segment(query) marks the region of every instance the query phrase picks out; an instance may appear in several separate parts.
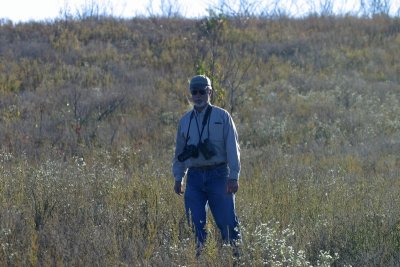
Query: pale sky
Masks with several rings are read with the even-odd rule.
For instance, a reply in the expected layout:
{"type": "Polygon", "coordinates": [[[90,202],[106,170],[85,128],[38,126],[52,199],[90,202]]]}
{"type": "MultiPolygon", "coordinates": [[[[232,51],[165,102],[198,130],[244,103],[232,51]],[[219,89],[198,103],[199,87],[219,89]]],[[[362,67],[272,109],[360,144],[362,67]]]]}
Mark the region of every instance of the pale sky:
{"type": "MultiPolygon", "coordinates": [[[[0,0],[0,18],[8,18],[15,22],[23,21],[52,19],[60,16],[60,10],[64,10],[68,9],[74,16],[77,10],[83,10],[83,7],[88,6],[92,3],[96,3],[101,7],[108,7],[108,14],[112,13],[114,16],[121,17],[132,17],[138,15],[143,15],[148,14],[149,8],[156,14],[160,12],[159,11],[161,0],[76,0],[0,0]]],[[[190,17],[197,16],[203,16],[207,14],[206,9],[216,1],[212,0],[170,0],[169,3],[178,3],[182,14],[190,17]]],[[[168,0],[163,0],[167,3],[168,3],[168,0]]]]}
{"type": "MultiPolygon", "coordinates": [[[[180,14],[187,17],[202,17],[208,15],[207,9],[211,7],[219,7],[222,0],[0,0],[0,18],[10,19],[14,22],[23,22],[33,20],[40,21],[60,17],[60,10],[69,10],[70,14],[75,15],[80,11],[94,3],[100,7],[105,8],[108,15],[127,18],[136,16],[149,14],[149,10],[154,15],[160,14],[160,7],[162,2],[167,3],[175,3],[178,5],[180,14]]],[[[300,16],[308,14],[313,8],[318,10],[318,7],[314,7],[314,4],[332,2],[334,12],[338,12],[343,14],[349,12],[357,12],[360,8],[360,0],[283,0],[247,0],[248,3],[256,3],[260,7],[271,7],[278,3],[282,9],[294,16],[300,16]]],[[[400,0],[388,0],[391,4],[390,15],[399,15],[400,7],[400,0]]],[[[233,6],[241,0],[223,0],[233,6]]],[[[370,1],[364,0],[365,3],[370,1]]]]}

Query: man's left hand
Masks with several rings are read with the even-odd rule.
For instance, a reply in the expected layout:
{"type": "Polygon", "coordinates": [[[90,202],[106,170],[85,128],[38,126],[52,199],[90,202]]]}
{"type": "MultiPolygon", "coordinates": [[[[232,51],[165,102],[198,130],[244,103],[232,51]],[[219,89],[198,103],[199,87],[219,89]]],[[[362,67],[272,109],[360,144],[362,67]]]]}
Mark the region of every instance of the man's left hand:
{"type": "Polygon", "coordinates": [[[182,195],[184,192],[182,185],[182,182],[180,181],[175,181],[174,188],[175,193],[179,195],[182,195]]]}
{"type": "Polygon", "coordinates": [[[229,179],[227,183],[227,193],[235,193],[237,192],[239,187],[238,180],[234,179],[229,179]]]}

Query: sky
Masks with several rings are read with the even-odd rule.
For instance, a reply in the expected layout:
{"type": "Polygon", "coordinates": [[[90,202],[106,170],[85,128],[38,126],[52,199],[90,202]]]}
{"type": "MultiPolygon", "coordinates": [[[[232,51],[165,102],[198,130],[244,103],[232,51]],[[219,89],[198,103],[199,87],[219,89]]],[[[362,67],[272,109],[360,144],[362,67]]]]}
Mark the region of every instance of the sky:
{"type": "MultiPolygon", "coordinates": [[[[220,6],[221,0],[0,0],[0,19],[9,19],[15,22],[25,22],[33,20],[37,21],[50,20],[61,17],[60,10],[68,11],[73,15],[94,3],[101,7],[106,8],[107,14],[112,14],[113,16],[126,18],[149,14],[149,11],[155,15],[160,13],[161,2],[170,3],[176,3],[179,8],[180,14],[186,17],[203,17],[208,15],[207,8],[220,6]]],[[[308,13],[312,8],[310,2],[318,3],[329,2],[330,0],[258,0],[247,0],[248,3],[257,3],[262,6],[271,5],[278,3],[282,6],[284,10],[289,10],[290,14],[300,16],[308,13]]],[[[359,4],[361,0],[332,0],[334,11],[344,13],[359,10],[359,4]]],[[[399,15],[400,9],[400,0],[387,0],[391,5],[390,15],[399,15]]],[[[225,0],[225,2],[233,3],[239,3],[241,0],[225,0]]],[[[368,0],[363,1],[368,3],[368,0]]]]}
{"type": "MultiPolygon", "coordinates": [[[[32,20],[41,20],[52,19],[60,17],[60,10],[68,10],[75,15],[77,10],[81,10],[86,6],[90,6],[91,3],[94,3],[101,7],[107,7],[107,14],[111,13],[118,17],[132,17],[138,15],[145,15],[150,10],[155,13],[159,12],[160,4],[162,0],[0,0],[0,18],[6,18],[11,20],[14,22],[21,22],[32,20]]],[[[201,16],[207,14],[205,10],[217,0],[163,0],[167,3],[178,3],[182,14],[191,17],[201,16]]]]}

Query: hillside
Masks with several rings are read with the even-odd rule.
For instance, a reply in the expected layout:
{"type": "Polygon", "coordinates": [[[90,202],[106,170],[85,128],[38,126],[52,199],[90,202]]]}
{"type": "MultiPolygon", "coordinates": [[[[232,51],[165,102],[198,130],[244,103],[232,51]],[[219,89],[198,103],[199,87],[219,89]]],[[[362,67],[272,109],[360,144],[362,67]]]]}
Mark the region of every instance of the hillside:
{"type": "MultiPolygon", "coordinates": [[[[262,223],[276,220],[282,228],[289,227],[297,233],[297,237],[288,237],[287,242],[307,253],[307,261],[316,264],[320,250],[339,254],[336,265],[372,266],[376,265],[395,266],[400,262],[399,194],[400,184],[400,19],[383,16],[368,18],[345,16],[310,16],[300,19],[281,17],[271,19],[211,16],[202,20],[171,18],[136,18],[128,20],[109,18],[14,24],[3,21],[0,26],[0,142],[2,169],[1,200],[3,204],[0,213],[1,229],[10,229],[11,235],[0,234],[0,241],[10,243],[24,235],[32,237],[0,252],[0,259],[14,265],[60,261],[67,265],[83,265],[95,259],[130,265],[140,257],[140,264],[160,265],[167,260],[176,265],[178,257],[171,248],[162,245],[164,238],[177,245],[177,249],[191,262],[190,251],[178,243],[189,233],[184,232],[178,237],[168,232],[182,224],[181,214],[162,208],[157,218],[151,211],[159,201],[167,200],[175,205],[182,205],[172,194],[170,167],[177,123],[181,114],[190,108],[187,88],[190,77],[200,72],[211,76],[215,92],[213,102],[231,112],[238,128],[242,152],[242,193],[238,194],[238,206],[251,242],[257,239],[250,232],[262,223]],[[102,221],[101,225],[112,228],[112,248],[106,248],[100,234],[89,246],[80,238],[91,235],[96,220],[102,221]],[[139,209],[128,214],[121,207],[145,198],[140,207],[148,211],[148,222],[141,221],[139,209]],[[80,230],[59,225],[61,218],[75,227],[84,222],[86,232],[59,243],[64,234],[80,230]],[[126,217],[130,226],[118,228],[110,218],[119,212],[126,217]],[[100,249],[101,255],[84,254],[68,248],[74,244],[90,251],[90,246],[100,249]],[[60,193],[57,186],[68,186],[69,175],[78,178],[74,188],[60,193]],[[86,202],[91,213],[81,217],[81,223],[73,220],[86,202]],[[108,220],[95,217],[100,208],[93,203],[99,203],[108,220]],[[138,225],[147,231],[143,236],[132,230],[138,225]],[[153,193],[161,188],[168,191],[155,199],[153,193]],[[117,177],[112,186],[106,182],[111,176],[117,177]],[[97,177],[94,182],[85,181],[84,177],[97,177]],[[5,215],[11,206],[15,216],[5,215]],[[44,203],[53,204],[51,213],[44,203]],[[157,229],[164,234],[159,236],[151,230],[157,229]],[[49,182],[47,190],[40,183],[49,182]],[[51,250],[51,243],[61,245],[51,250]],[[96,195],[99,188],[103,191],[104,195],[96,195]],[[131,197],[128,189],[137,193],[131,197]],[[162,228],[170,222],[169,229],[162,228]],[[136,237],[141,242],[133,244],[136,237]],[[17,256],[10,258],[14,250],[17,256]]],[[[272,248],[246,246],[244,250],[261,262],[245,258],[247,264],[259,267],[272,248]]],[[[211,250],[205,262],[216,263],[211,250]]],[[[290,257],[303,257],[289,251],[290,257]]]]}
{"type": "Polygon", "coordinates": [[[69,155],[79,153],[80,147],[119,147],[137,142],[147,142],[172,145],[173,130],[178,116],[187,108],[187,80],[195,73],[204,72],[212,76],[217,97],[214,101],[233,112],[238,119],[242,143],[259,146],[277,143],[290,147],[301,146],[311,147],[315,142],[359,149],[360,145],[372,146],[371,141],[377,144],[376,149],[396,140],[399,130],[398,117],[400,25],[398,19],[383,17],[364,19],[349,17],[310,17],[298,20],[284,18],[275,20],[212,18],[200,21],[169,19],[157,19],[60,21],[47,24],[34,23],[11,25],[1,24],[0,78],[2,125],[1,143],[3,148],[13,153],[30,152],[49,146],[69,155]]]}

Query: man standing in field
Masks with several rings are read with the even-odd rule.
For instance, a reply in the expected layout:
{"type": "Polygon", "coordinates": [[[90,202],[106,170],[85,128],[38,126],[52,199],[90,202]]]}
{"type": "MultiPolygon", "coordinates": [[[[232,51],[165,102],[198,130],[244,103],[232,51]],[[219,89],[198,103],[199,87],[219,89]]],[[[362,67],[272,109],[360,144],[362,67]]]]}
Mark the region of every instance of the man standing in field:
{"type": "Polygon", "coordinates": [[[240,170],[240,151],[237,131],[231,116],[226,110],[210,104],[210,98],[212,94],[212,88],[210,79],[203,75],[197,75],[191,79],[189,87],[192,97],[194,108],[183,115],[179,123],[176,138],[176,146],[172,169],[175,180],[174,191],[179,195],[184,194],[185,208],[188,220],[192,222],[195,231],[199,253],[204,244],[207,234],[205,229],[207,204],[210,209],[224,241],[234,245],[241,241],[237,218],[235,210],[235,194],[238,190],[238,181],[240,170]],[[186,190],[183,190],[183,178],[187,173],[186,190]]]}

